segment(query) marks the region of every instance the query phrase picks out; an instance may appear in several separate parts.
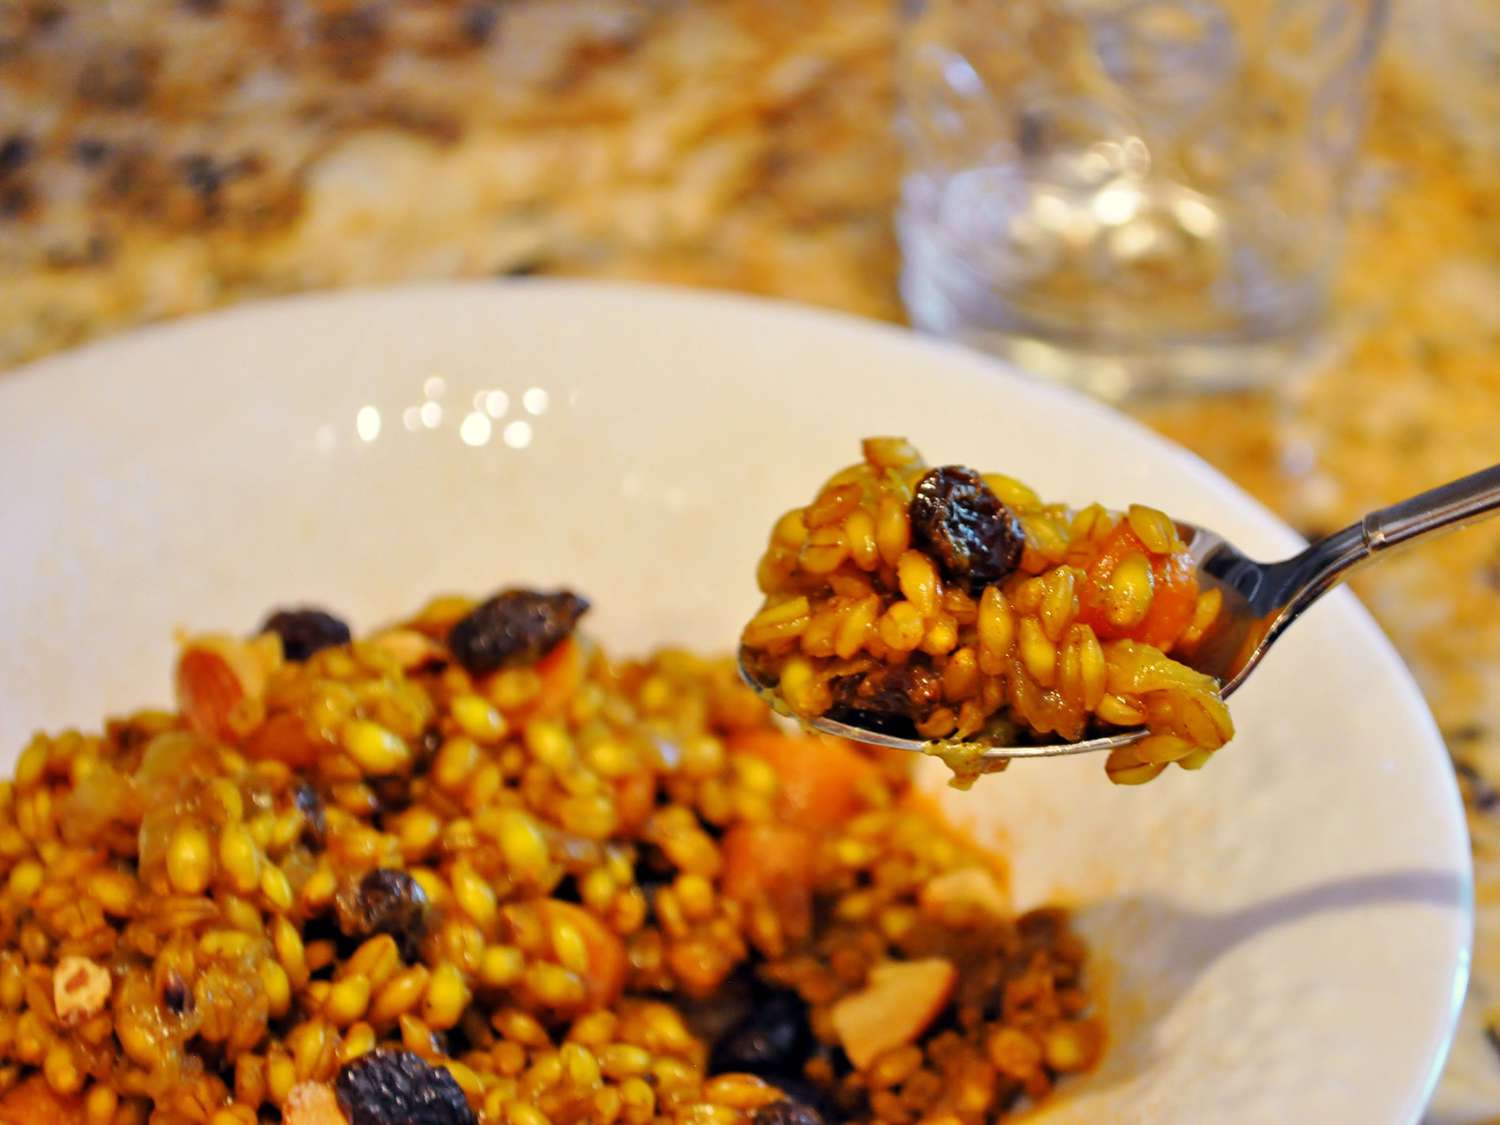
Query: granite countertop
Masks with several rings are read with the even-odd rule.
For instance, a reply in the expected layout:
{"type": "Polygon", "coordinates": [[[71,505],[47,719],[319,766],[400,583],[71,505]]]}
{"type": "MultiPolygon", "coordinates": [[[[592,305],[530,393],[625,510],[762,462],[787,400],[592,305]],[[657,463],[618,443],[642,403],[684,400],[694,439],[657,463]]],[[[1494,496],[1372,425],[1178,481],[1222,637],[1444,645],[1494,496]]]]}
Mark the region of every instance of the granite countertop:
{"type": "MultiPolygon", "coordinates": [[[[774,294],[880,318],[900,319],[891,217],[899,166],[889,132],[895,4],[880,0],[765,5],[751,0],[315,0],[269,5],[257,0],[14,0],[0,5],[0,367],[133,324],[272,293],[409,278],[551,274],[646,279],[774,294]]],[[[1304,380],[1273,393],[1139,407],[1144,420],[1202,454],[1309,535],[1334,529],[1366,510],[1494,461],[1500,451],[1500,97],[1493,55],[1500,5],[1433,0],[1398,7],[1380,68],[1349,256],[1339,285],[1334,354],[1304,380]]],[[[1473,530],[1364,572],[1354,584],[1413,668],[1449,741],[1468,803],[1477,866],[1479,923],[1474,980],[1461,1034],[1432,1115],[1436,1122],[1480,1121],[1500,1111],[1500,525],[1473,530]]]]}

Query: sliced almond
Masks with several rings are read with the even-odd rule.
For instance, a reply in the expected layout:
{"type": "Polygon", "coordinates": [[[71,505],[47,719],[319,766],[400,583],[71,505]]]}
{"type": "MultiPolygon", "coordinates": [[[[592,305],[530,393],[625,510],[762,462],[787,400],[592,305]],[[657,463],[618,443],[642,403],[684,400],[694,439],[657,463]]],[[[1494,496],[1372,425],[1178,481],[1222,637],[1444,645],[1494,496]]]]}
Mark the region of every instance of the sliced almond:
{"type": "Polygon", "coordinates": [[[993,874],[981,867],[975,866],[950,871],[934,878],[923,886],[919,895],[919,902],[925,914],[951,925],[961,925],[983,918],[1002,919],[1010,913],[1010,904],[999,882],[993,874]]]}
{"type": "Polygon", "coordinates": [[[259,700],[263,694],[268,676],[281,664],[281,641],[275,634],[264,634],[248,641],[222,634],[205,634],[187,638],[182,644],[175,671],[175,687],[179,707],[194,731],[207,737],[228,740],[233,736],[232,712],[246,699],[259,700]]]}
{"type": "Polygon", "coordinates": [[[950,998],[956,978],[956,970],[950,962],[940,957],[913,961],[887,961],[872,969],[864,989],[840,999],[832,1008],[831,1018],[844,1050],[857,1067],[864,1068],[886,1051],[916,1041],[943,1009],[950,998]]]}
{"type": "Polygon", "coordinates": [[[298,1084],[291,1089],[282,1107],[284,1125],[348,1125],[347,1120],[340,1109],[333,1089],[325,1083],[309,1081],[298,1084]]]}
{"type": "Polygon", "coordinates": [[[370,637],[365,644],[383,653],[405,671],[444,657],[444,650],[428,636],[414,629],[402,628],[391,628],[370,637]]]}

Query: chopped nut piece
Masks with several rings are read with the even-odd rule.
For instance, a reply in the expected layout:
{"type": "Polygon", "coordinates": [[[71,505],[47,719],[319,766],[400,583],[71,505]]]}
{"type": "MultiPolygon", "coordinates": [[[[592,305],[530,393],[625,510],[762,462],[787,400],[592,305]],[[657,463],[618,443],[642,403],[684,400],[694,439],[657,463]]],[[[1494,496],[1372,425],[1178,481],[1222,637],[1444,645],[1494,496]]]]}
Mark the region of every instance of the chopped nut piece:
{"type": "Polygon", "coordinates": [[[951,995],[957,972],[951,963],[941,957],[905,962],[885,962],[872,969],[866,985],[861,991],[848,995],[834,1005],[830,1016],[846,1053],[856,1066],[863,1068],[887,1050],[916,1041],[942,1010],[951,995]]]}
{"type": "Polygon", "coordinates": [[[248,641],[220,634],[206,634],[189,638],[183,645],[177,663],[175,682],[178,704],[193,730],[206,737],[228,739],[234,734],[235,716],[245,700],[259,701],[264,691],[267,677],[281,662],[281,640],[274,635],[266,634],[248,641]]]}
{"type": "Polygon", "coordinates": [[[429,637],[413,629],[393,628],[372,636],[368,643],[387,655],[404,671],[444,658],[444,650],[429,637]]]}
{"type": "Polygon", "coordinates": [[[978,866],[957,869],[937,876],[924,885],[919,894],[920,904],[925,912],[939,921],[952,925],[969,924],[988,918],[1005,918],[1011,910],[1006,895],[996,878],[988,871],[978,866]]]}
{"type": "Polygon", "coordinates": [[[61,959],[53,975],[54,1006],[60,1020],[67,1026],[79,1023],[102,1010],[111,993],[112,981],[108,971],[87,958],[76,956],[69,956],[61,959]]]}

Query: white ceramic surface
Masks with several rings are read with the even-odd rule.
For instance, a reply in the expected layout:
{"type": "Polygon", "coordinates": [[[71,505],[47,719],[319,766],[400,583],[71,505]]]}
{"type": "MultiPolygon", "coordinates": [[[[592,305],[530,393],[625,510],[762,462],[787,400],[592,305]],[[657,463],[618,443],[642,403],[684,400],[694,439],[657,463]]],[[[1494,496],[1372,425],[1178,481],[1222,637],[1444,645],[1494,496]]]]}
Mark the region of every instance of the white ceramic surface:
{"type": "MultiPolygon", "coordinates": [[[[166,699],[174,627],[246,629],[278,602],[325,603],[366,628],[445,588],[482,592],[506,582],[573,585],[596,600],[588,627],[622,652],[670,641],[725,651],[756,600],[752,569],[771,519],[856,455],[861,434],[907,433],[933,462],[964,461],[1014,472],[1051,498],[1150,501],[1268,555],[1296,548],[1295,536],[1204,465],[1105,409],[891,328],[746,299],[587,285],[519,283],[353,293],[246,307],[93,346],[0,378],[0,739],[11,754],[34,727],[94,722],[101,713],[166,699]]],[[[1362,608],[1341,592],[1312,611],[1234,702],[1239,738],[1200,773],[1171,772],[1144,789],[1110,787],[1097,760],[1024,763],[945,804],[1012,855],[1016,896],[1023,906],[1055,895],[1076,906],[1101,963],[1114,1042],[1099,1073],[1069,1085],[1039,1120],[1061,1122],[1381,1123],[1415,1120],[1440,1066],[1466,973],[1471,927],[1469,855],[1460,803],[1436,729],[1406,672],[1362,608]]]]}

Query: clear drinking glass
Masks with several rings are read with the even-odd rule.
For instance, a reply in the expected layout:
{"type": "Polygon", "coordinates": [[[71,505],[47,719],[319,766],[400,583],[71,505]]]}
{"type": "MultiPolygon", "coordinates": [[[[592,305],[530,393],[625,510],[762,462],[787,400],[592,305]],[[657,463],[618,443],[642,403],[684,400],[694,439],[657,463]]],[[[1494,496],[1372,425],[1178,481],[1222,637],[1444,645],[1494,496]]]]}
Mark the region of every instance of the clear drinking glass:
{"type": "Polygon", "coordinates": [[[1359,145],[1369,66],[1386,12],[1383,0],[906,0],[900,67],[901,127],[908,161],[897,225],[905,261],[901,289],[917,326],[1007,356],[1029,370],[1106,395],[1253,384],[1290,369],[1315,337],[1344,227],[1347,180],[1359,145]]]}

